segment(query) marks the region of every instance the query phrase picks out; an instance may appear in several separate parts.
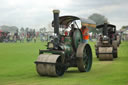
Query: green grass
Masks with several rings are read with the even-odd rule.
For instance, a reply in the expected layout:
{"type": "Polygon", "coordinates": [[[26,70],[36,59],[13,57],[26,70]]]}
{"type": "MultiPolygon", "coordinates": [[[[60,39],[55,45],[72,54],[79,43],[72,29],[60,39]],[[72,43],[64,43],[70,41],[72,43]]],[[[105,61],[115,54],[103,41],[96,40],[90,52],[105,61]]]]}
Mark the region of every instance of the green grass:
{"type": "Polygon", "coordinates": [[[91,71],[86,73],[81,73],[76,69],[78,68],[71,68],[61,77],[40,77],[37,73],[35,67],[34,61],[36,60],[38,55],[39,49],[46,49],[45,44],[46,46],[46,43],[36,42],[38,43],[34,43],[30,42],[32,43],[0,43],[0,85],[128,85],[128,42],[123,42],[120,46],[118,55],[119,53],[119,58],[118,58],[113,61],[98,61],[97,57],[96,59],[94,44],[93,42],[90,42],[93,53],[93,62],[91,71]]]}

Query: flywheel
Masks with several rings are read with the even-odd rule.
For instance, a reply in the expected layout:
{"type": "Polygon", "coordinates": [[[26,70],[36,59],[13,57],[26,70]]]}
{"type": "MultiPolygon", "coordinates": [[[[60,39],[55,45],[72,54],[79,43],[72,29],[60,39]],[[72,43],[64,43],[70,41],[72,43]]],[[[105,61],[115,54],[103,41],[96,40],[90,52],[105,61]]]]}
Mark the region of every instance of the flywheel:
{"type": "Polygon", "coordinates": [[[82,43],[83,38],[82,40],[82,34],[80,30],[78,29],[76,30],[75,30],[73,34],[72,41],[73,48],[76,52],[77,49],[79,44],[82,43]]]}

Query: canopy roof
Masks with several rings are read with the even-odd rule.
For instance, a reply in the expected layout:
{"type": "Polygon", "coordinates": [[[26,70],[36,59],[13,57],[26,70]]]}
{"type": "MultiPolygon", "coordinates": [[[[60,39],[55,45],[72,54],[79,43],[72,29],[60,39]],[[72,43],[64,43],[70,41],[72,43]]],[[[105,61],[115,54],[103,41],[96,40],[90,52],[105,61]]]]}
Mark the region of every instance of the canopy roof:
{"type": "MultiPolygon", "coordinates": [[[[76,20],[80,20],[82,25],[91,26],[92,27],[96,27],[96,23],[92,20],[78,17],[74,16],[62,16],[60,17],[59,18],[59,25],[62,26],[60,25],[65,26],[67,26],[68,27],[72,22],[76,20]]],[[[52,26],[55,26],[53,25],[54,21],[52,21],[52,26]]]]}
{"type": "MultiPolygon", "coordinates": [[[[116,26],[111,24],[107,24],[107,28],[108,27],[116,28],[116,26]]],[[[100,24],[102,25],[97,25],[96,28],[103,28],[105,24],[100,24]]]]}

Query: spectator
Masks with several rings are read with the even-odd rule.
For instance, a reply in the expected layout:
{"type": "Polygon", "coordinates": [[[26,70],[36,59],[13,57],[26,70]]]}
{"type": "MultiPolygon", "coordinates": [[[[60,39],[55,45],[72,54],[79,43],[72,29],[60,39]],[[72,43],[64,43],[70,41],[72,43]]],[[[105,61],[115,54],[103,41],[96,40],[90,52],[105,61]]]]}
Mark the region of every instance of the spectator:
{"type": "Polygon", "coordinates": [[[81,30],[83,37],[83,43],[88,43],[89,35],[89,30],[86,26],[82,26],[81,30]]]}

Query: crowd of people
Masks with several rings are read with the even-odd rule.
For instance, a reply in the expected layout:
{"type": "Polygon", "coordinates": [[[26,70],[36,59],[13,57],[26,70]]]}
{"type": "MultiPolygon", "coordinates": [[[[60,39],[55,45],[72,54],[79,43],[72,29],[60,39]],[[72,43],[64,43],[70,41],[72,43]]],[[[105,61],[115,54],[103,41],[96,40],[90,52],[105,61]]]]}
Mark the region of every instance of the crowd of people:
{"type": "Polygon", "coordinates": [[[11,34],[13,33],[7,32],[0,32],[0,42],[15,42],[19,41],[20,42],[24,42],[26,40],[28,42],[32,41],[36,42],[37,36],[38,38],[38,33],[34,33],[28,32],[26,34],[24,33],[18,33],[18,32],[11,34]]]}

